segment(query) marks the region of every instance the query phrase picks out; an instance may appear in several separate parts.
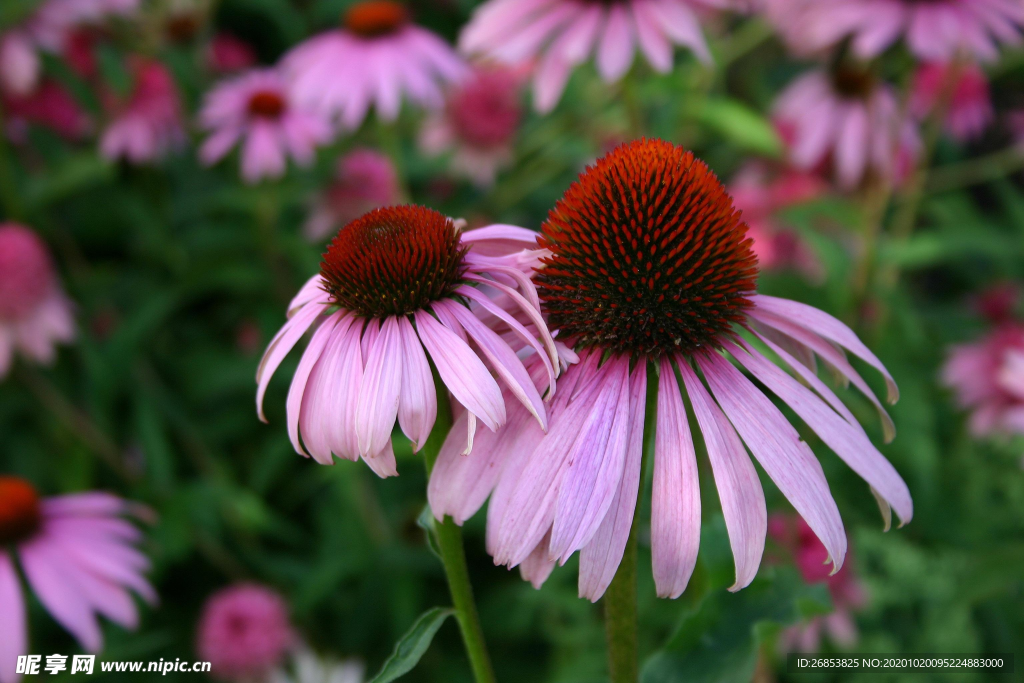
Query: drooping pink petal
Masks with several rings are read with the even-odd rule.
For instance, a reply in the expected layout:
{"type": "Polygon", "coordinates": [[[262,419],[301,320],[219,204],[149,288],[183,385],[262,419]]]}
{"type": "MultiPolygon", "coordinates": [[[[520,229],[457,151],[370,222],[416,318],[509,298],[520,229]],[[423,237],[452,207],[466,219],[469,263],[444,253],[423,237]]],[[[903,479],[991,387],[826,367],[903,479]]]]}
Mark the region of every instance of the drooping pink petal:
{"type": "Polygon", "coordinates": [[[381,478],[386,478],[398,475],[396,461],[390,439],[385,445],[381,451],[373,455],[365,454],[361,456],[365,463],[381,478]]]}
{"type": "Polygon", "coordinates": [[[320,464],[329,465],[333,464],[332,449],[333,425],[339,417],[331,411],[338,405],[334,394],[340,389],[337,379],[338,365],[343,360],[342,355],[338,352],[355,318],[350,314],[343,314],[331,332],[327,343],[310,373],[302,397],[299,421],[300,433],[303,444],[312,457],[320,464]]]}
{"type": "Polygon", "coordinates": [[[556,565],[556,561],[550,558],[548,549],[550,541],[550,531],[537,545],[527,558],[519,565],[520,573],[523,579],[531,583],[534,588],[539,589],[550,575],[556,565]]]}
{"type": "Polygon", "coordinates": [[[13,683],[19,678],[15,673],[18,656],[27,654],[28,643],[25,605],[18,577],[11,558],[5,550],[0,550],[0,604],[3,608],[0,612],[0,683],[13,683]]]}
{"type": "Polygon", "coordinates": [[[311,304],[303,308],[292,318],[288,320],[269,345],[258,367],[256,378],[258,385],[256,402],[259,419],[263,422],[267,422],[263,409],[263,400],[271,378],[285,357],[314,322],[319,315],[325,311],[325,306],[311,304]]]}
{"type": "Polygon", "coordinates": [[[653,573],[658,597],[676,598],[684,591],[695,566],[700,540],[700,494],[696,458],[684,403],[671,361],[664,356],[660,363],[652,500],[651,548],[653,573]]]}
{"type": "Polygon", "coordinates": [[[286,401],[286,418],[288,434],[295,451],[302,455],[309,457],[300,442],[299,433],[299,425],[303,395],[305,391],[309,376],[328,342],[334,327],[343,314],[336,312],[322,322],[314,334],[302,356],[290,386],[286,401]]]}
{"type": "Polygon", "coordinates": [[[632,28],[624,5],[617,3],[612,3],[609,8],[603,35],[599,44],[597,59],[598,72],[606,82],[615,82],[628,71],[633,59],[634,52],[632,28]]]}
{"type": "Polygon", "coordinates": [[[833,573],[840,568],[845,557],[847,542],[841,518],[820,465],[813,454],[784,416],[749,380],[718,353],[698,354],[695,358],[707,381],[715,398],[745,443],[783,494],[807,522],[826,548],[833,563],[833,573]]]}
{"type": "Polygon", "coordinates": [[[677,364],[704,440],[713,472],[734,559],[736,580],[729,590],[736,591],[748,585],[754,579],[763,554],[767,529],[767,512],[764,493],[756,471],[738,435],[721,410],[709,395],[686,359],[677,358],[677,364]]]}
{"type": "Polygon", "coordinates": [[[426,442],[434,425],[437,409],[437,401],[435,385],[428,361],[411,322],[403,315],[399,320],[403,353],[402,368],[402,377],[398,415],[398,420],[404,434],[412,441],[414,452],[418,451],[426,442]]]}
{"type": "Polygon", "coordinates": [[[367,355],[356,412],[356,429],[359,451],[362,456],[371,456],[381,452],[389,442],[399,409],[402,374],[403,345],[398,321],[395,316],[390,316],[382,323],[379,335],[367,355]]]}
{"type": "Polygon", "coordinates": [[[34,593],[53,618],[74,636],[85,650],[96,653],[101,649],[103,640],[101,630],[81,585],[76,582],[74,576],[64,570],[61,562],[54,563],[46,556],[44,546],[50,541],[42,537],[19,546],[19,557],[27,579],[34,593]]]}

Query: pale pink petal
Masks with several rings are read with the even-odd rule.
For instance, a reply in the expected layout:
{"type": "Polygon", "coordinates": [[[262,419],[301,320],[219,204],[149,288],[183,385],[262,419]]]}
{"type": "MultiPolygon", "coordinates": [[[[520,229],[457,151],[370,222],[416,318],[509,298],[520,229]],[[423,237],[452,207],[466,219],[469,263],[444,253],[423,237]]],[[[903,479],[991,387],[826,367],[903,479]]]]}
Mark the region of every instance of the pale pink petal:
{"type": "Polygon", "coordinates": [[[334,313],[322,322],[312,337],[306,349],[303,353],[289,389],[286,401],[286,418],[288,434],[294,449],[297,453],[308,456],[300,443],[299,434],[299,423],[303,396],[309,376],[328,342],[334,327],[341,317],[342,313],[334,313]]]}
{"type": "Polygon", "coordinates": [[[379,335],[368,353],[360,390],[356,413],[356,430],[360,455],[371,456],[383,450],[390,440],[399,409],[402,377],[403,341],[398,321],[395,316],[390,316],[382,323],[379,335]]]}
{"type": "Polygon", "coordinates": [[[15,674],[17,658],[27,654],[28,643],[25,605],[19,580],[11,558],[6,551],[0,549],[0,606],[4,607],[0,611],[0,683],[14,683],[20,677],[15,674]]]}
{"type": "Polygon", "coordinates": [[[73,635],[86,651],[97,652],[102,648],[102,633],[81,585],[76,582],[74,576],[68,573],[61,562],[54,563],[45,551],[45,545],[50,541],[42,537],[19,546],[19,557],[27,579],[34,593],[52,617],[73,635]]]}
{"type": "Polygon", "coordinates": [[[300,432],[303,443],[310,455],[320,464],[329,465],[333,464],[332,451],[335,424],[339,417],[335,411],[338,406],[336,394],[339,390],[338,369],[343,360],[344,342],[355,317],[347,313],[338,319],[323,350],[309,375],[302,399],[299,422],[300,432]]]}
{"type": "Polygon", "coordinates": [[[310,304],[299,311],[293,318],[289,319],[270,343],[262,358],[258,367],[256,378],[258,385],[256,397],[257,411],[260,421],[267,422],[263,409],[263,400],[273,374],[287,355],[314,322],[318,316],[326,310],[325,306],[314,304],[310,304]]]}
{"type": "Polygon", "coordinates": [[[655,70],[664,73],[671,71],[673,60],[672,47],[666,38],[660,26],[656,15],[650,7],[650,0],[638,0],[632,3],[632,13],[637,33],[637,41],[648,61],[655,70]]]}
{"type": "Polygon", "coordinates": [[[767,513],[764,493],[756,471],[735,430],[707,392],[687,360],[677,357],[677,363],[704,441],[712,468],[735,563],[735,581],[729,590],[735,591],[747,586],[754,579],[763,554],[767,528],[767,513]]]}
{"type": "Polygon", "coordinates": [[[252,126],[242,147],[241,156],[242,177],[249,183],[254,183],[265,177],[270,178],[275,178],[283,175],[286,165],[283,146],[271,124],[259,123],[252,126]]]}
{"type": "Polygon", "coordinates": [[[428,361],[411,322],[404,315],[399,320],[403,354],[398,420],[403,432],[412,442],[414,452],[418,451],[425,443],[433,428],[436,417],[437,405],[436,389],[428,361]]]}
{"type": "Polygon", "coordinates": [[[838,134],[835,151],[835,165],[839,182],[842,186],[847,188],[855,186],[860,180],[866,167],[868,143],[868,115],[862,104],[855,104],[845,107],[845,117],[840,119],[838,134]]]}
{"type": "Polygon", "coordinates": [[[614,82],[623,76],[628,70],[633,60],[634,49],[632,28],[630,25],[628,13],[623,5],[619,3],[614,3],[609,6],[607,19],[597,53],[597,63],[598,71],[603,79],[607,82],[614,82]]]}
{"type": "Polygon", "coordinates": [[[373,455],[363,455],[362,458],[367,465],[381,478],[386,478],[398,475],[396,462],[391,441],[389,440],[381,451],[373,455]]]}
{"type": "Polygon", "coordinates": [[[672,364],[666,356],[660,362],[651,517],[651,546],[653,574],[658,597],[677,598],[685,589],[696,563],[700,538],[700,493],[696,459],[685,408],[672,364]]]}
{"type": "Polygon", "coordinates": [[[537,545],[527,558],[519,566],[520,573],[523,579],[529,582],[535,589],[539,589],[550,575],[557,563],[549,557],[548,547],[550,540],[550,531],[537,545]]]}

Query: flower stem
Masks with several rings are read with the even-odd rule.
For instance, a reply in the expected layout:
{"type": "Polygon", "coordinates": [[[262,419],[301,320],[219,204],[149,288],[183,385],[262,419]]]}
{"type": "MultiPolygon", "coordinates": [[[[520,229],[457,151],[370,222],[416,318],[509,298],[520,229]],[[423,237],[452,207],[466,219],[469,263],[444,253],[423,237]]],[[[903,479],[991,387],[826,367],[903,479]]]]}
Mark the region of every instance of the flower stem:
{"type": "MultiPolygon", "coordinates": [[[[495,683],[495,678],[474,599],[465,554],[461,529],[449,516],[442,522],[434,521],[434,530],[466,651],[476,683],[495,683]]],[[[422,449],[428,477],[432,471],[442,445],[452,425],[451,409],[445,386],[434,371],[434,379],[437,390],[437,414],[435,423],[430,435],[422,449]]]]}
{"type": "MultiPolygon", "coordinates": [[[[641,495],[639,493],[630,532],[621,562],[616,573],[603,598],[606,638],[611,683],[636,683],[638,679],[637,553],[636,531],[639,515],[641,495]]],[[[658,383],[657,371],[650,363],[647,368],[648,375],[643,443],[643,469],[651,461],[654,445],[657,418],[656,414],[658,383]]],[[[646,477],[641,476],[640,493],[642,493],[646,477]]]]}

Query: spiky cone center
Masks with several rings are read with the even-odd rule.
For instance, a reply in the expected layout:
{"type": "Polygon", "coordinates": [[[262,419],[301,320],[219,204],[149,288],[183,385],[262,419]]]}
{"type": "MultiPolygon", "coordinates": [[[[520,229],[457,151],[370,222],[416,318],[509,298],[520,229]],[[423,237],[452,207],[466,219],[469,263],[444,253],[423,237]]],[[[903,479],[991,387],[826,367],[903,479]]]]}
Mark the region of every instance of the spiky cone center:
{"type": "Polygon", "coordinates": [[[373,38],[388,35],[396,32],[409,22],[409,14],[406,8],[401,3],[390,0],[367,0],[353,5],[346,10],[343,16],[343,24],[351,32],[365,38],[373,38]]]}
{"type": "Polygon", "coordinates": [[[705,164],[684,149],[660,140],[641,139],[618,147],[583,172],[548,215],[539,244],[551,251],[537,277],[537,286],[549,316],[551,327],[580,346],[597,346],[613,352],[655,356],[664,353],[686,353],[718,345],[744,317],[745,310],[752,304],[745,296],[755,290],[758,267],[746,226],[720,182],[705,164]]]}
{"type": "Polygon", "coordinates": [[[462,246],[458,231],[450,218],[429,208],[412,205],[404,205],[375,209],[343,227],[331,242],[321,262],[321,274],[333,302],[340,307],[367,317],[381,318],[412,313],[451,295],[462,282],[466,268],[464,258],[468,247],[462,246]]]}
{"type": "Polygon", "coordinates": [[[41,521],[41,507],[37,492],[28,482],[16,477],[0,476],[0,550],[6,545],[18,543],[32,536],[39,528],[41,521]]]}
{"type": "Polygon", "coordinates": [[[287,107],[287,103],[284,96],[279,92],[271,90],[261,90],[251,94],[248,104],[248,110],[251,116],[274,120],[279,119],[284,113],[287,107]]]}

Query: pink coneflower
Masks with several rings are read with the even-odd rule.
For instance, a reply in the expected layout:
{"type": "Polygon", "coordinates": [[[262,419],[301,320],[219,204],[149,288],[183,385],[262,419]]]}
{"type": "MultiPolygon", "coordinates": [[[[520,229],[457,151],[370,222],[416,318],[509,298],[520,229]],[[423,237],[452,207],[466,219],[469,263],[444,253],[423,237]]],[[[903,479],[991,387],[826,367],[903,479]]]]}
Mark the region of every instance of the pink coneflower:
{"type": "Polygon", "coordinates": [[[920,143],[912,122],[901,120],[896,94],[888,85],[880,82],[866,69],[844,64],[830,71],[814,70],[800,77],[786,88],[776,101],[773,114],[778,124],[790,134],[790,159],[796,167],[807,170],[815,168],[831,157],[837,181],[844,188],[853,188],[869,173],[896,180],[907,170],[908,160],[916,156],[920,143]]]}
{"type": "Polygon", "coordinates": [[[32,92],[38,82],[41,70],[39,57],[30,38],[22,32],[16,30],[3,34],[0,38],[0,85],[6,93],[16,96],[24,96],[32,92]]]}
{"type": "Polygon", "coordinates": [[[741,168],[730,184],[728,190],[737,209],[741,210],[748,227],[748,235],[753,241],[752,247],[760,268],[767,270],[795,268],[811,280],[820,280],[823,276],[822,265],[813,251],[801,238],[797,231],[779,220],[777,213],[789,207],[809,201],[823,194],[827,188],[825,182],[816,175],[787,168],[773,177],[764,164],[750,163],[741,168]]]}
{"type": "Polygon", "coordinates": [[[203,608],[198,627],[196,649],[200,659],[211,662],[211,674],[218,679],[233,681],[259,681],[281,664],[286,654],[297,642],[290,622],[287,604],[278,594],[267,588],[253,584],[240,584],[221,590],[209,598],[203,608]]]}
{"type": "Polygon", "coordinates": [[[126,100],[110,94],[106,97],[108,110],[112,112],[112,121],[103,133],[100,142],[100,151],[103,156],[112,160],[123,158],[130,162],[138,164],[155,161],[184,141],[178,92],[171,73],[159,62],[139,58],[132,62],[131,67],[134,83],[126,100]]]}
{"type": "Polygon", "coordinates": [[[277,178],[285,173],[288,155],[300,166],[308,166],[315,160],[315,148],[330,141],[332,133],[329,123],[320,115],[295,105],[281,76],[275,70],[254,70],[217,86],[207,95],[199,117],[200,126],[211,134],[198,152],[201,159],[207,166],[219,160],[240,143],[242,177],[251,184],[266,178],[277,178]]]}
{"type": "Polygon", "coordinates": [[[852,615],[866,604],[866,595],[849,562],[839,571],[831,575],[826,564],[828,553],[804,520],[788,515],[774,514],[769,521],[769,534],[789,551],[804,580],[809,583],[827,582],[833,605],[833,612],[826,616],[815,617],[802,624],[794,626],[784,631],[780,638],[783,650],[810,653],[818,651],[822,635],[827,635],[836,645],[847,647],[854,645],[857,639],[857,629],[852,615]]]}
{"type": "Polygon", "coordinates": [[[913,80],[910,103],[911,111],[919,118],[925,118],[938,107],[944,111],[944,127],[956,140],[965,141],[981,135],[994,116],[987,79],[984,73],[977,65],[956,63],[929,63],[919,66],[913,80]]]}
{"type": "Polygon", "coordinates": [[[74,98],[63,86],[52,80],[45,80],[28,95],[3,97],[3,104],[8,120],[8,131],[14,139],[20,142],[24,140],[26,125],[33,124],[48,128],[68,139],[75,140],[84,136],[91,128],[90,118],[74,98]]]}
{"type": "Polygon", "coordinates": [[[271,342],[258,370],[257,406],[262,420],[262,399],[273,372],[302,335],[312,327],[316,329],[294,376],[287,400],[288,431],[295,451],[331,465],[333,455],[352,460],[362,457],[380,477],[397,475],[390,437],[396,420],[417,450],[426,442],[436,418],[436,391],[427,353],[448,391],[469,414],[469,433],[474,434],[477,418],[493,431],[506,422],[506,405],[492,371],[545,427],[545,408],[516,351],[524,345],[542,355],[552,390],[555,376],[553,341],[540,315],[536,293],[518,253],[535,245],[536,232],[501,224],[462,233],[446,216],[425,207],[401,206],[376,209],[341,229],[324,254],[320,274],[309,280],[289,306],[289,320],[271,342]]]}
{"type": "Polygon", "coordinates": [[[596,52],[596,65],[601,78],[608,83],[618,81],[630,69],[636,48],[640,49],[650,65],[659,72],[669,72],[673,65],[673,45],[687,46],[701,61],[710,62],[711,58],[695,13],[697,9],[723,3],[705,0],[491,0],[478,7],[459,38],[460,50],[516,65],[537,59],[537,69],[534,81],[534,107],[541,112],[548,112],[557,104],[573,69],[588,60],[592,52],[596,52]]]}
{"type": "Polygon", "coordinates": [[[1024,325],[1006,322],[978,341],[952,347],[942,371],[941,377],[944,384],[954,390],[957,403],[964,409],[970,411],[969,424],[972,433],[979,436],[994,434],[1024,434],[1024,325]]]}
{"type": "Polygon", "coordinates": [[[427,119],[421,132],[420,145],[430,156],[452,151],[451,165],[454,172],[480,186],[492,186],[498,170],[511,162],[513,154],[513,142],[522,117],[520,98],[520,75],[511,69],[498,67],[483,67],[476,70],[471,78],[454,87],[449,94],[444,110],[427,119]]]}
{"type": "MultiPolygon", "coordinates": [[[[896,386],[880,361],[837,319],[805,304],[756,294],[757,265],[744,224],[715,175],[689,152],[661,140],[639,140],[619,147],[584,172],[549,214],[538,243],[545,253],[535,278],[551,328],[580,351],[580,362],[565,371],[549,413],[550,429],[546,435],[527,421],[521,429],[506,428],[492,446],[458,461],[459,448],[444,444],[431,482],[433,514],[463,519],[473,512],[463,501],[480,501],[494,488],[489,510],[489,547],[497,564],[521,565],[524,575],[537,585],[555,565],[580,550],[579,595],[596,601],[612,581],[624,552],[638,498],[644,439],[654,447],[651,540],[657,594],[674,598],[683,592],[697,558],[701,516],[696,459],[682,389],[688,396],[708,450],[735,559],[737,590],[753,580],[763,551],[767,519],[764,495],[744,443],[826,546],[834,571],[841,567],[847,546],[842,522],[817,459],[779,409],[728,357],[792,408],[827,444],[873,487],[887,520],[891,504],[905,523],[912,515],[912,501],[903,480],[872,444],[851,412],[815,374],[815,354],[860,388],[879,409],[887,437],[894,435],[891,420],[840,349],[847,349],[883,373],[891,401],[897,397],[896,386]],[[644,433],[648,372],[658,372],[656,433],[644,433]],[[806,386],[773,363],[762,348],[780,359],[806,386]]],[[[465,442],[457,428],[448,437],[449,442],[465,442]]]]}
{"type": "Polygon", "coordinates": [[[62,291],[46,245],[32,230],[17,224],[5,223],[0,225],[0,379],[7,375],[15,350],[38,363],[50,363],[55,358],[55,343],[72,341],[75,334],[71,303],[62,291]]]}
{"type": "Polygon", "coordinates": [[[254,67],[257,61],[256,53],[248,43],[230,34],[222,32],[215,34],[207,48],[206,63],[209,69],[215,73],[224,75],[237,73],[254,67]]]}
{"type": "Polygon", "coordinates": [[[789,33],[790,41],[805,49],[813,50],[825,48],[850,36],[852,50],[859,57],[866,59],[876,57],[903,36],[911,53],[922,60],[949,61],[964,51],[983,61],[994,61],[998,56],[998,43],[1019,45],[1024,24],[1024,6],[1017,0],[788,0],[782,14],[796,28],[789,33]]]}
{"type": "Polygon", "coordinates": [[[444,103],[440,83],[459,81],[465,74],[467,68],[452,49],[437,35],[412,23],[405,6],[392,0],[364,0],[348,7],[343,17],[343,27],[319,34],[292,49],[283,59],[282,67],[298,101],[338,120],[345,128],[354,129],[360,125],[372,104],[380,118],[390,121],[397,117],[403,94],[418,106],[437,107],[444,103]]]}
{"type": "Polygon", "coordinates": [[[397,173],[388,156],[370,148],[359,148],[350,152],[338,160],[334,179],[328,187],[315,201],[311,212],[304,227],[304,234],[310,241],[318,241],[371,210],[400,202],[401,194],[397,173]]]}
{"type": "Polygon", "coordinates": [[[0,476],[0,683],[12,683],[19,678],[15,673],[17,656],[28,654],[28,635],[26,603],[14,562],[16,556],[30,588],[48,613],[78,641],[85,650],[95,653],[102,649],[103,638],[97,615],[102,615],[126,629],[136,628],[139,614],[130,592],[135,592],[150,603],[156,603],[156,594],[143,576],[150,563],[134,546],[142,537],[138,529],[121,517],[146,512],[138,506],[111,495],[95,492],[59,496],[42,499],[28,481],[9,476],[0,476]]]}

